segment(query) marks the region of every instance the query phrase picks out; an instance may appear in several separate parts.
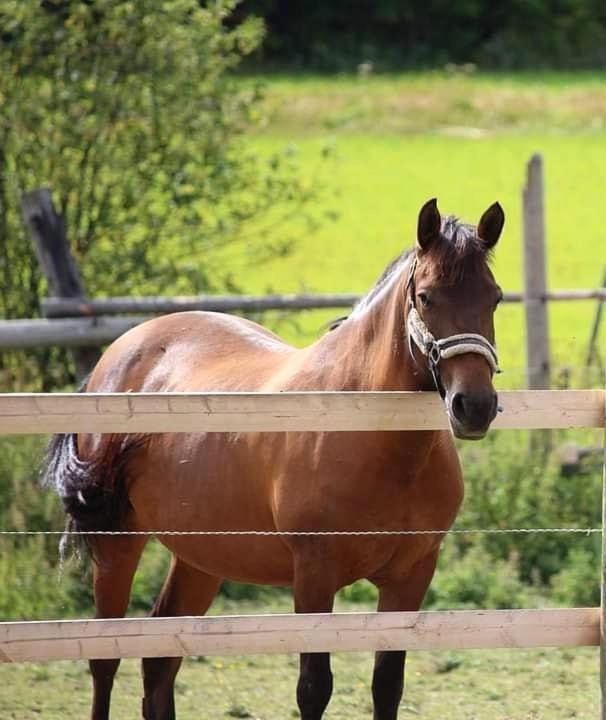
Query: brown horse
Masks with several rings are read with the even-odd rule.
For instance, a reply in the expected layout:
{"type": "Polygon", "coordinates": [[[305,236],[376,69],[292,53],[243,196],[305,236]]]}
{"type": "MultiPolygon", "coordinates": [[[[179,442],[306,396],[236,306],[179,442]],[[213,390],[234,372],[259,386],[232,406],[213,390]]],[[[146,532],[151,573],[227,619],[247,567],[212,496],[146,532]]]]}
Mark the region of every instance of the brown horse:
{"type": "MultiPolygon", "coordinates": [[[[86,385],[86,392],[171,391],[440,390],[456,437],[477,439],[485,434],[498,409],[492,378],[495,368],[493,314],[501,295],[486,261],[504,226],[503,210],[495,203],[483,215],[477,228],[440,215],[434,199],[419,212],[416,248],[396,259],[350,315],[308,348],[296,349],[254,322],[222,314],[199,312],[178,313],[151,320],[126,333],[105,352],[86,385]]],[[[56,436],[50,445],[47,478],[55,485],[70,516],[70,529],[82,531],[117,529],[128,531],[197,530],[446,530],[451,526],[463,498],[463,480],[451,432],[446,431],[417,432],[185,433],[120,436],[100,435],[56,436]]],[[[172,567],[153,610],[154,617],[205,614],[224,578],[251,583],[293,586],[295,612],[331,612],[336,591],[362,577],[378,586],[380,611],[417,611],[434,573],[441,535],[378,536],[162,536],[158,537],[172,552],[172,567]]],[[[120,617],[126,613],[132,580],[148,537],[89,535],[94,562],[94,593],[98,618],[120,617]]],[[[301,654],[297,698],[302,720],[320,720],[331,696],[332,678],[328,653],[301,654]]],[[[143,659],[143,717],[147,720],[174,719],[174,683],[180,658],[143,659]]],[[[405,652],[377,652],[372,685],[375,720],[395,720],[403,689],[405,652]]],[[[112,685],[119,659],[90,661],[94,687],[92,720],[108,719],[112,685]]]]}

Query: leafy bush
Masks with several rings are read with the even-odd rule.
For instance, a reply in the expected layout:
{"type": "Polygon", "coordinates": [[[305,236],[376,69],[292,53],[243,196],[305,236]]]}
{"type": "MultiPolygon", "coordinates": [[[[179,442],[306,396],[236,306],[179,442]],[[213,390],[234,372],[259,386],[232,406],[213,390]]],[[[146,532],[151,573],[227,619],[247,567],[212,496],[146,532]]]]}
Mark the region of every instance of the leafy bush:
{"type": "Polygon", "coordinates": [[[566,606],[579,607],[591,607],[600,605],[600,571],[601,563],[600,542],[596,537],[588,546],[575,548],[571,551],[563,568],[552,578],[551,583],[554,601],[566,606]]]}
{"type": "Polygon", "coordinates": [[[148,613],[152,608],[160,592],[169,569],[170,563],[170,552],[158,542],[153,540],[146,547],[133,581],[130,603],[130,609],[139,613],[148,613]]]}
{"type": "MultiPolygon", "coordinates": [[[[461,528],[555,528],[596,527],[601,524],[601,469],[598,464],[581,466],[578,477],[561,477],[557,451],[543,455],[535,449],[531,449],[532,434],[521,432],[491,433],[480,445],[466,445],[461,448],[461,457],[465,475],[466,497],[456,525],[461,528]]],[[[483,544],[490,557],[507,560],[513,554],[517,555],[520,575],[525,583],[537,585],[548,583],[551,577],[560,570],[571,550],[578,546],[580,539],[578,534],[518,534],[488,535],[483,538],[483,544]]],[[[455,543],[462,550],[475,541],[473,535],[456,537],[455,543]]],[[[586,432],[582,437],[582,444],[601,444],[598,434],[586,432]]],[[[572,433],[552,433],[551,440],[555,449],[572,433]]]]}
{"type": "Polygon", "coordinates": [[[279,587],[265,586],[241,583],[232,581],[226,581],[221,585],[220,593],[223,597],[234,602],[243,601],[255,601],[262,602],[269,598],[290,593],[290,589],[279,587]]]}
{"type": "MultiPolygon", "coordinates": [[[[69,238],[90,295],[183,294],[223,288],[239,289],[233,273],[290,251],[293,240],[287,220],[295,216],[314,222],[313,212],[307,209],[319,190],[298,178],[295,155],[287,150],[265,159],[248,149],[242,133],[263,118],[260,87],[235,83],[231,73],[242,59],[259,45],[263,34],[262,22],[252,18],[226,26],[236,0],[216,0],[202,5],[198,0],[76,2],[57,0],[46,2],[3,2],[0,14],[0,226],[0,317],[36,317],[44,287],[33,250],[22,228],[19,205],[21,193],[46,184],[52,188],[56,205],[65,217],[69,238]]],[[[0,358],[0,386],[56,388],[73,380],[64,352],[45,350],[18,355],[5,352],[0,358]]]]}
{"type": "Polygon", "coordinates": [[[447,540],[432,584],[425,600],[425,606],[443,609],[472,608],[520,608],[528,605],[528,591],[520,580],[517,559],[514,554],[508,560],[496,559],[490,556],[479,542],[463,553],[447,540]]]}
{"type": "Polygon", "coordinates": [[[340,592],[340,597],[347,602],[356,603],[372,604],[376,603],[378,596],[377,588],[366,580],[359,580],[344,588],[340,592]]]}
{"type": "Polygon", "coordinates": [[[355,3],[339,0],[328,3],[316,0],[283,3],[278,0],[244,0],[239,14],[243,17],[250,12],[266,18],[269,31],[262,58],[266,63],[294,65],[330,71],[352,71],[361,63],[375,62],[382,68],[442,65],[446,63],[477,63],[492,68],[581,67],[603,68],[606,58],[606,10],[600,0],[571,0],[565,3],[548,0],[515,0],[510,3],[484,3],[463,0],[447,3],[437,0],[421,3],[414,0],[361,0],[355,3]]]}
{"type": "Polygon", "coordinates": [[[4,537],[0,541],[0,620],[21,620],[48,619],[70,615],[74,609],[71,593],[73,586],[70,578],[62,574],[58,565],[57,554],[53,560],[45,538],[37,536],[17,539],[4,537]]]}

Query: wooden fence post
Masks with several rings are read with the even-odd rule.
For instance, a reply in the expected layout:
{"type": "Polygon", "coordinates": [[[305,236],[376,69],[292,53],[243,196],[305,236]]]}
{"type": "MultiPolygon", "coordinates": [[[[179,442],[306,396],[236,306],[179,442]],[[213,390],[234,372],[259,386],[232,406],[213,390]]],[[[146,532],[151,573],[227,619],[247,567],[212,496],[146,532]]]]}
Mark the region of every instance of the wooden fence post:
{"type": "MultiPolygon", "coordinates": [[[[598,348],[598,339],[605,300],[602,296],[598,301],[591,332],[586,361],[586,365],[587,375],[585,384],[591,380],[589,372],[594,361],[601,372],[602,370],[602,360],[600,352],[598,348]]],[[[602,277],[601,287],[606,289],[606,265],[602,277]]]]}
{"type": "Polygon", "coordinates": [[[529,389],[548,389],[550,385],[550,362],[547,305],[545,295],[547,288],[546,277],[543,163],[541,154],[533,154],[527,166],[527,178],[523,193],[523,222],[524,268],[525,281],[524,298],[526,321],[527,373],[527,384],[529,389]]]}
{"type": "MultiPolygon", "coordinates": [[[[64,218],[57,213],[52,202],[51,191],[47,188],[42,188],[23,195],[21,200],[23,220],[31,235],[40,266],[47,280],[50,295],[62,298],[84,298],[85,290],[75,261],[71,252],[67,238],[64,218]]],[[[79,380],[87,375],[99,359],[100,353],[97,348],[84,347],[72,350],[79,380]]]]}
{"type": "Polygon", "coordinates": [[[601,720],[606,720],[606,534],[605,530],[606,526],[606,393],[604,399],[604,431],[603,435],[604,447],[603,487],[602,490],[602,561],[601,584],[601,606],[600,629],[600,676],[601,698],[601,720]]]}

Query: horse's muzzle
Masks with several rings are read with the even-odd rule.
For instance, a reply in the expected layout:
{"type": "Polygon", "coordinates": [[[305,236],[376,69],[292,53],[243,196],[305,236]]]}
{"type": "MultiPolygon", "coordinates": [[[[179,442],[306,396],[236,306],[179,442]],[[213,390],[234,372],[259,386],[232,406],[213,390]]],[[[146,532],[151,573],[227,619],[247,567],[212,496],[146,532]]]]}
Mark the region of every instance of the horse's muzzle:
{"type": "Polygon", "coordinates": [[[497,394],[493,390],[481,392],[457,392],[447,398],[447,403],[452,430],[456,437],[463,439],[480,439],[484,437],[490,425],[496,416],[498,408],[497,394]]]}

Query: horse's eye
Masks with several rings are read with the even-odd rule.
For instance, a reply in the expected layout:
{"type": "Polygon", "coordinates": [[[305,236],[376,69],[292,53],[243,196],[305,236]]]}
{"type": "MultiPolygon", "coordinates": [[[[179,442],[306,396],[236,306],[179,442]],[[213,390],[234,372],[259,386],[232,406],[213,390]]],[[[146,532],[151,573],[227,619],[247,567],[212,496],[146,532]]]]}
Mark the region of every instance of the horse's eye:
{"type": "Polygon", "coordinates": [[[418,298],[422,307],[426,308],[430,305],[430,301],[428,296],[427,294],[423,292],[419,292],[418,294],[418,298]]]}

